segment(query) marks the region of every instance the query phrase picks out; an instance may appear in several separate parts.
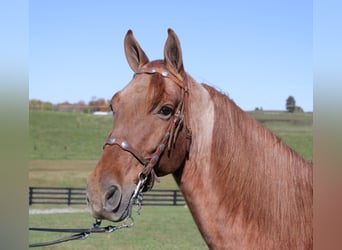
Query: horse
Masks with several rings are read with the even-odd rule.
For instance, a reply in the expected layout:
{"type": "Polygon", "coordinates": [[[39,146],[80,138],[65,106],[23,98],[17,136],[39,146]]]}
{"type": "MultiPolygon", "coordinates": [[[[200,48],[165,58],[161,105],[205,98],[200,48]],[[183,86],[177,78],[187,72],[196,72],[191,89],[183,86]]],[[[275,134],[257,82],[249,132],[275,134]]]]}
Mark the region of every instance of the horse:
{"type": "Polygon", "coordinates": [[[124,41],[124,48],[127,61],[134,74],[133,79],[121,90],[114,94],[110,102],[114,123],[105,143],[101,157],[87,181],[87,199],[93,217],[99,220],[105,219],[116,222],[125,220],[129,215],[132,197],[139,183],[144,179],[143,192],[150,190],[157,177],[172,174],[183,195],[187,205],[198,228],[209,249],[313,249],[313,164],[305,160],[270,131],[240,108],[226,95],[206,84],[196,82],[184,69],[180,42],[176,34],[172,29],[168,29],[168,35],[164,47],[164,59],[150,61],[130,30],[126,34],[124,41]]]}

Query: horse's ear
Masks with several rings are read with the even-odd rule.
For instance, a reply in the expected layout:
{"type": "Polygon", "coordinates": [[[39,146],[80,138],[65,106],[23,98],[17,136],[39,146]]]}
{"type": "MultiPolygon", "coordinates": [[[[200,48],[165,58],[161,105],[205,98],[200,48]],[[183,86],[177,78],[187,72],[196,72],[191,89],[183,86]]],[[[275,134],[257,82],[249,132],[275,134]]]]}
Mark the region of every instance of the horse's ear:
{"type": "Polygon", "coordinates": [[[185,72],[184,71],[183,63],[182,54],[180,43],[178,38],[176,34],[172,29],[168,29],[168,37],[165,44],[164,49],[164,60],[167,68],[175,75],[181,78],[183,78],[185,72]]]}
{"type": "Polygon", "coordinates": [[[136,40],[133,35],[133,32],[129,29],[124,40],[124,45],[126,58],[129,65],[134,72],[137,73],[142,66],[149,62],[149,60],[145,53],[141,48],[139,44],[136,40]]]}

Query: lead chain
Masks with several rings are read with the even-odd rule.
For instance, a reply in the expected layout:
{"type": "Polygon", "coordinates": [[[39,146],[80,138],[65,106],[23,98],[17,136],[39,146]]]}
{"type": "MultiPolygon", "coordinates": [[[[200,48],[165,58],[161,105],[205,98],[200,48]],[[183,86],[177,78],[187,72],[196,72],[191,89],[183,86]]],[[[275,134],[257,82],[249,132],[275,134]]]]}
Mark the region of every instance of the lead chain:
{"type": "Polygon", "coordinates": [[[143,198],[143,192],[144,185],[147,179],[147,176],[143,175],[145,174],[140,173],[139,176],[139,181],[135,190],[132,197],[132,205],[137,205],[137,212],[139,215],[141,210],[143,198]]]}

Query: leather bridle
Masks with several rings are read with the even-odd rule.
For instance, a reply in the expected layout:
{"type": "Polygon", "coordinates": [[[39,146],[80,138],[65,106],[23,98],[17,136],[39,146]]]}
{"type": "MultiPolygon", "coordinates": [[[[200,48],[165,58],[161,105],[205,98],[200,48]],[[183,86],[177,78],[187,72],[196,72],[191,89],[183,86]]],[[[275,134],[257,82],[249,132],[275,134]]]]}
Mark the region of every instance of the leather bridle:
{"type": "Polygon", "coordinates": [[[186,137],[186,149],[188,154],[191,142],[191,130],[188,123],[188,112],[187,114],[188,106],[189,91],[187,79],[181,79],[167,70],[162,62],[163,61],[153,61],[143,66],[137,74],[159,74],[163,77],[170,79],[182,89],[182,98],[176,109],[167,131],[153,154],[147,156],[143,156],[140,151],[134,148],[128,141],[123,138],[114,137],[110,135],[107,139],[103,147],[107,145],[117,145],[123,150],[128,152],[138,160],[144,167],[143,171],[139,175],[139,181],[144,181],[143,192],[152,189],[156,176],[154,170],[154,168],[159,161],[166,147],[170,151],[175,144],[178,134],[185,123],[186,137]]]}

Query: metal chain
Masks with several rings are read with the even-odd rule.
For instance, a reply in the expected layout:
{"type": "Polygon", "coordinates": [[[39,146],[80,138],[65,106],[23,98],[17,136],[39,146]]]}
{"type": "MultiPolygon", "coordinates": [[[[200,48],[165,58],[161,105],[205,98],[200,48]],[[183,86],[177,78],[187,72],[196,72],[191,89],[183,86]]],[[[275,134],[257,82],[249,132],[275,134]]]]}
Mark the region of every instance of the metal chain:
{"type": "Polygon", "coordinates": [[[142,207],[143,195],[143,193],[144,185],[147,180],[148,176],[146,176],[142,173],[140,173],[139,176],[139,181],[134,192],[132,197],[131,200],[132,205],[130,206],[136,205],[137,207],[137,212],[139,215],[142,207]]]}

